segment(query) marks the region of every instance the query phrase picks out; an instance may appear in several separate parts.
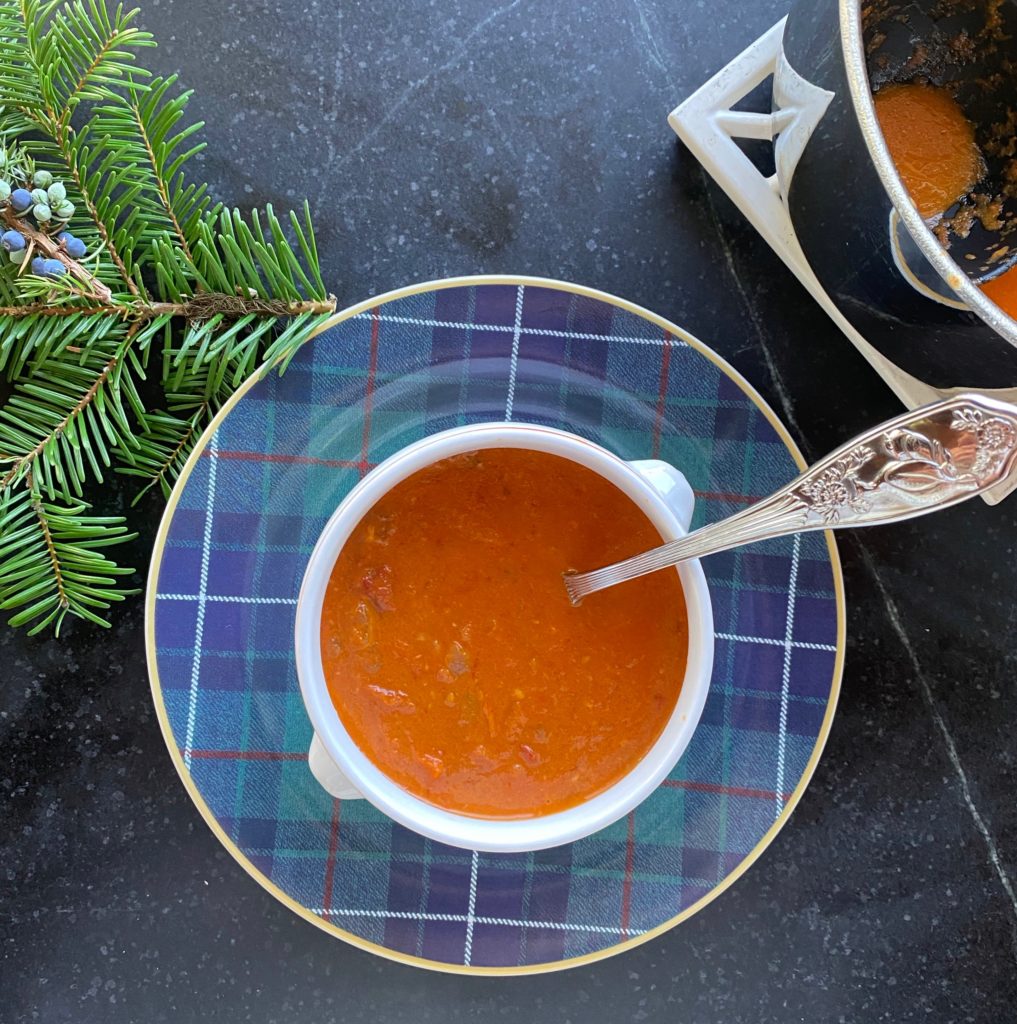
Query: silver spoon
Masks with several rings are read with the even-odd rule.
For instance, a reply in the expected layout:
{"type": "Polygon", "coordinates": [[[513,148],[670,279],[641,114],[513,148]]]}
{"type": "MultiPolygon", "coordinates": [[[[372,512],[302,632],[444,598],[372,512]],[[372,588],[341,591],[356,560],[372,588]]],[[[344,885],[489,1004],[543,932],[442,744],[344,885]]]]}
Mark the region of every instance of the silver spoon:
{"type": "Polygon", "coordinates": [[[777,492],[728,518],[703,527],[686,536],[626,560],[589,572],[564,574],[565,585],[573,606],[597,591],[682,562],[762,540],[814,530],[864,526],[901,521],[955,504],[989,489],[1015,472],[1017,457],[1017,406],[978,394],[960,394],[906,413],[866,432],[834,451],[777,492]]]}

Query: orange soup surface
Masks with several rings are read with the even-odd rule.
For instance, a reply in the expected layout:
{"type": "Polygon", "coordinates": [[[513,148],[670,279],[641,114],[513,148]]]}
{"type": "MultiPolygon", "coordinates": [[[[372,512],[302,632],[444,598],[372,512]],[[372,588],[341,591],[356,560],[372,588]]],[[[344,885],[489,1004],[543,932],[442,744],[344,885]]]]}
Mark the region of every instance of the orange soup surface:
{"type": "Polygon", "coordinates": [[[1010,316],[1017,320],[1017,266],[1009,270],[981,286],[984,293],[1010,316]]]}
{"type": "Polygon", "coordinates": [[[525,818],[572,807],[604,790],[630,771],[658,738],[677,702],[687,658],[687,617],[678,574],[659,572],[591,596],[578,609],[570,606],[561,577],[564,569],[594,569],[659,544],[662,538],[643,512],[622,492],[593,471],[556,455],[513,449],[491,449],[448,458],[417,473],[392,488],[360,522],[338,558],[327,589],[321,624],[323,666],[330,694],[349,735],[373,763],[408,791],[440,807],[480,817],[525,818]]]}
{"type": "Polygon", "coordinates": [[[981,155],[975,140],[974,129],[953,97],[944,89],[922,84],[893,84],[881,88],[874,96],[875,109],[888,149],[903,182],[922,216],[928,218],[942,214],[973,187],[981,173],[981,155]]]}

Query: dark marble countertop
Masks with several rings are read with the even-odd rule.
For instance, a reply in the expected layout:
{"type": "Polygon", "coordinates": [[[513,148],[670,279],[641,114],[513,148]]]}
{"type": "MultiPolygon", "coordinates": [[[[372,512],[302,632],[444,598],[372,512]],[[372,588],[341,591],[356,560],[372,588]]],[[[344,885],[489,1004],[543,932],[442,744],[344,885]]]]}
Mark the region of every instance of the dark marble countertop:
{"type": "MultiPolygon", "coordinates": [[[[155,719],[146,678],[140,598],[131,599],[108,634],[74,623],[59,642],[0,631],[0,1021],[405,1021],[648,1022],[1003,1021],[1017,1000],[1017,757],[1017,582],[1013,569],[1016,508],[1013,499],[996,508],[974,501],[931,518],[841,538],[848,602],[848,654],[839,711],[818,772],[791,821],[744,879],[679,928],[619,957],[559,974],[501,979],[443,976],[392,963],[340,943],[295,917],[246,875],[209,832],[175,775],[155,719]]],[[[150,63],[197,90],[192,110],[208,124],[204,169],[218,198],[239,206],[310,198],[316,213],[325,275],[343,305],[416,280],[478,272],[517,272],[579,281],[624,296],[683,325],[727,357],[769,399],[810,457],[897,410],[891,394],[674,140],[665,119],[670,108],[785,12],[780,0],[661,3],[650,0],[482,3],[330,2],[147,0],[141,19],[161,42],[150,63]]],[[[144,506],[135,564],[144,564],[160,510],[156,501],[144,506]]]]}

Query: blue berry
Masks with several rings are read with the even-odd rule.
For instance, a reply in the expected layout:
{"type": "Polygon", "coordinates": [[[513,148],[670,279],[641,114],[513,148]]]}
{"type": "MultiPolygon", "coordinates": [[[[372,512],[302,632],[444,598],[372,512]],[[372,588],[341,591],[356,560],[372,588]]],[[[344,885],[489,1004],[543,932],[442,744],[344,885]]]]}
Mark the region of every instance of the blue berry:
{"type": "Polygon", "coordinates": [[[45,259],[43,262],[42,271],[45,276],[54,277],[58,277],[66,273],[66,267],[63,262],[57,259],[45,259]]]}
{"type": "Polygon", "coordinates": [[[13,207],[16,212],[22,212],[28,210],[33,204],[33,199],[31,193],[26,189],[22,188],[18,188],[11,193],[10,200],[13,207]]]}
{"type": "Polygon", "coordinates": [[[26,244],[24,236],[18,231],[14,230],[9,230],[0,235],[0,245],[5,251],[9,252],[18,251],[24,249],[26,244]]]}
{"type": "Polygon", "coordinates": [[[47,192],[48,198],[50,202],[58,202],[66,198],[66,189],[62,182],[55,182],[47,187],[47,192]]]}
{"type": "Polygon", "coordinates": [[[52,216],[52,212],[49,206],[44,203],[36,203],[33,208],[32,213],[36,220],[41,223],[48,222],[52,216]]]}
{"type": "Polygon", "coordinates": [[[70,257],[75,260],[80,259],[85,256],[87,249],[83,241],[67,232],[61,232],[58,237],[63,242],[65,250],[70,257]]]}
{"type": "Polygon", "coordinates": [[[45,275],[45,265],[47,261],[45,258],[38,256],[33,258],[30,265],[32,273],[39,276],[45,275]]]}
{"type": "Polygon", "coordinates": [[[38,188],[45,189],[49,187],[54,181],[53,175],[49,171],[43,170],[37,170],[33,176],[33,184],[38,188]]]}

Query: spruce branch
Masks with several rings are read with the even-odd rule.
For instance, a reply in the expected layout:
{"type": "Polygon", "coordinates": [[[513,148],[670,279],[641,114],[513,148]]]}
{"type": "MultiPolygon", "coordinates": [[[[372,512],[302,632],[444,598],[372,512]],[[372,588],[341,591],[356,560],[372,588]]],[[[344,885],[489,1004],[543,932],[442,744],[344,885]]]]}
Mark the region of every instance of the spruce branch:
{"type": "Polygon", "coordinates": [[[145,200],[151,221],[160,223],[171,232],[186,258],[193,259],[190,247],[194,237],[196,220],[208,211],[218,212],[218,204],[213,205],[205,186],[186,186],[182,169],[186,162],[206,147],[202,141],[190,144],[189,140],[204,126],[202,121],[179,127],[192,91],[184,91],[174,95],[177,79],[176,75],[165,78],[154,78],[140,88],[132,78],[124,95],[115,95],[104,105],[96,108],[96,130],[111,139],[119,148],[120,158],[136,169],[138,180],[144,183],[145,200]]]}
{"type": "Polygon", "coordinates": [[[49,30],[60,56],[54,81],[54,96],[62,102],[61,120],[68,123],[78,103],[85,98],[102,99],[106,94],[103,85],[118,85],[122,77],[131,73],[149,74],[134,65],[134,55],[128,48],[155,45],[151,35],[130,25],[138,10],[125,12],[120,4],[111,18],[104,4],[92,2],[87,5],[80,0],[73,0],[54,13],[49,30]],[[66,87],[77,67],[77,77],[61,97],[61,86],[66,87]]]}
{"type": "MultiPolygon", "coordinates": [[[[58,161],[73,178],[76,194],[84,204],[127,290],[138,295],[138,288],[117,245],[116,205],[110,211],[110,184],[116,184],[108,172],[95,174],[89,161],[98,151],[88,146],[88,124],[78,133],[71,124],[71,117],[83,101],[102,99],[132,72],[143,75],[148,73],[135,67],[133,49],[155,44],[150,35],[130,26],[138,10],[125,12],[120,4],[111,16],[103,0],[72,0],[62,5],[52,0],[2,0],[6,15],[0,21],[10,26],[15,44],[21,43],[21,65],[37,78],[37,100],[12,104],[49,142],[38,149],[42,162],[58,161]],[[17,17],[9,17],[13,7],[17,17]]],[[[19,80],[23,71],[16,63],[10,76],[0,77],[0,105],[9,105],[6,86],[19,80]]]]}
{"type": "Polygon", "coordinates": [[[119,338],[114,330],[104,343],[90,346],[86,351],[52,354],[46,363],[47,379],[41,383],[33,377],[20,381],[6,407],[0,410],[0,466],[8,467],[0,479],[0,491],[8,488],[30,472],[38,461],[43,488],[52,499],[58,492],[69,501],[72,492],[79,496],[88,477],[103,482],[101,463],[109,468],[112,448],[129,449],[137,445],[128,410],[144,411],[135,380],[142,375],[140,362],[130,348],[144,336],[137,320],[119,338]]]}
{"type": "MultiPolygon", "coordinates": [[[[42,502],[34,486],[34,482],[29,474],[26,485],[30,495],[30,504],[41,531],[46,552],[53,570],[53,585],[57,600],[57,606],[63,610],[69,607],[69,599],[62,569],[48,520],[45,514],[42,502]]],[[[24,597],[23,591],[20,597],[24,597]]]]}
{"type": "Polygon", "coordinates": [[[133,25],[137,13],[99,0],[0,0],[0,297],[0,368],[12,387],[0,410],[0,610],[12,611],[11,624],[58,630],[68,614],[105,625],[101,612],[123,597],[121,578],[132,571],[116,565],[100,550],[130,537],[122,517],[93,515],[81,497],[87,484],[102,483],[109,468],[141,481],[141,494],[156,486],[167,495],[201,434],[236,387],[262,366],[284,367],[314,327],[337,308],[322,279],[309,208],[279,219],[270,207],[244,214],[215,202],[204,183],[187,180],[187,163],[205,145],[195,138],[203,125],[185,120],[190,91],[179,90],[176,77],[152,77],[137,58],[154,40],[133,25]]]}
{"type": "Polygon", "coordinates": [[[144,419],[144,431],[139,437],[141,448],[132,463],[117,468],[120,473],[141,478],[147,482],[134,498],[134,505],[154,486],[159,486],[165,498],[169,497],[173,481],[187,459],[191,446],[211,416],[211,405],[207,399],[199,403],[189,417],[183,419],[168,413],[149,413],[144,419]]]}
{"type": "Polygon", "coordinates": [[[24,318],[6,317],[0,320],[0,368],[11,382],[46,374],[48,361],[62,357],[65,352],[79,354],[102,347],[111,335],[120,330],[120,319],[117,315],[66,317],[55,318],[43,315],[34,315],[24,318]]]}
{"type": "Polygon", "coordinates": [[[28,474],[32,464],[43,452],[47,447],[57,442],[71,426],[75,418],[83,414],[85,410],[93,401],[116,364],[118,358],[114,355],[101,369],[80,398],[66,414],[44,433],[42,439],[25,453],[17,457],[0,454],[0,462],[11,461],[12,465],[6,474],[0,478],[0,489],[7,489],[23,473],[28,474]]]}
{"type": "Polygon", "coordinates": [[[291,301],[239,296],[222,293],[200,293],[188,299],[178,302],[110,302],[100,305],[48,305],[44,301],[0,308],[0,317],[18,318],[39,317],[77,317],[91,315],[116,315],[131,319],[145,320],[161,316],[173,316],[197,323],[217,315],[227,318],[255,317],[273,317],[282,319],[305,314],[327,315],[336,311],[336,300],[333,294],[322,300],[291,301]]]}
{"type": "Polygon", "coordinates": [[[119,314],[124,310],[122,306],[112,304],[91,306],[63,305],[49,305],[44,302],[36,302],[12,306],[0,307],[0,317],[7,318],[49,317],[79,317],[83,315],[106,314],[119,314]]]}
{"type": "MultiPolygon", "coordinates": [[[[216,316],[232,319],[243,317],[270,317],[283,319],[305,314],[327,315],[336,311],[336,298],[332,295],[320,300],[289,301],[280,299],[264,299],[257,296],[241,296],[215,292],[201,293],[179,302],[155,302],[131,301],[120,303],[109,302],[101,305],[47,305],[44,301],[0,308],[0,316],[14,319],[32,317],[76,317],[88,315],[117,315],[128,319],[145,320],[162,316],[179,317],[190,322],[200,322],[216,316]]],[[[53,286],[47,283],[46,288],[51,292],[53,286]]]]}
{"type": "Polygon", "coordinates": [[[57,636],[68,613],[106,627],[110,624],[99,614],[134,591],[121,590],[119,580],[133,572],[109,559],[100,549],[133,539],[120,516],[94,516],[86,514],[89,506],[82,502],[59,505],[44,499],[29,475],[25,487],[16,492],[0,492],[0,521],[6,527],[0,535],[0,610],[14,612],[9,622],[13,627],[33,623],[30,635],[52,626],[57,636]]]}
{"type": "Polygon", "coordinates": [[[117,240],[117,215],[121,206],[114,202],[114,194],[123,186],[108,157],[90,174],[89,159],[92,153],[75,134],[68,124],[60,121],[54,131],[54,138],[63,161],[71,175],[77,190],[101,238],[106,251],[128,291],[133,295],[140,295],[140,289],[130,273],[124,256],[119,250],[117,240]]]}

